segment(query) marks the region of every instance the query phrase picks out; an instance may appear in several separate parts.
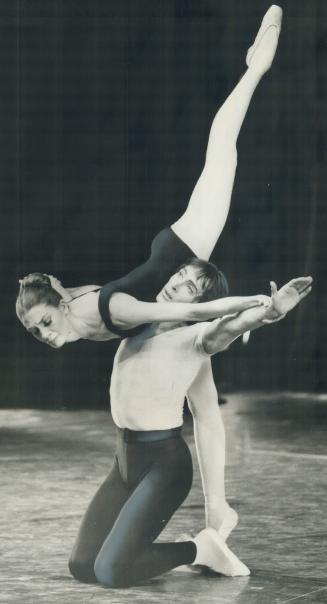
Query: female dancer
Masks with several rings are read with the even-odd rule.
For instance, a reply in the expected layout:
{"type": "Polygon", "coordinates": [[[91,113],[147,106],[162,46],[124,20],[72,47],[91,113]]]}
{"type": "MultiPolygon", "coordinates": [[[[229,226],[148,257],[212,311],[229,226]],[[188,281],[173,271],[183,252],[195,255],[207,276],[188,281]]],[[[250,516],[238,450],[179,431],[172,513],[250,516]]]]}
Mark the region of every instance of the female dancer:
{"type": "MultiPolygon", "coordinates": [[[[102,340],[135,335],[137,327],[153,321],[182,320],[198,321],[240,311],[257,304],[257,300],[253,298],[230,298],[197,304],[160,304],[151,302],[177,267],[194,255],[207,260],[210,256],[225,224],[229,209],[237,161],[236,142],[252,96],[263,75],[270,67],[276,51],[281,24],[282,12],[278,6],[272,6],[266,14],[253,45],[248,52],[246,60],[248,68],[243,77],[215,116],[210,132],[204,169],[196,185],[184,214],[172,226],[161,231],[153,241],[151,255],[147,262],[137,268],[124,277],[102,287],[88,286],[68,290],[69,296],[59,285],[52,287],[50,278],[35,272],[22,280],[16,306],[17,314],[24,326],[39,340],[55,348],[79,339],[102,340]]],[[[220,296],[227,295],[227,285],[224,276],[220,274],[220,296]]],[[[166,299],[163,291],[156,301],[161,302],[166,299]]]]}

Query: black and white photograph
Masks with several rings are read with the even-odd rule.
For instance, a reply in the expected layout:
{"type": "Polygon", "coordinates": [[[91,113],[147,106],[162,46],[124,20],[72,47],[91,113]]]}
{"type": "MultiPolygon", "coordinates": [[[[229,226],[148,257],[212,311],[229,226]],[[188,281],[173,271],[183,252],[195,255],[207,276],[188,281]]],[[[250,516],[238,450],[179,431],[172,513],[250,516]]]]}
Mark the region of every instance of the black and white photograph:
{"type": "Polygon", "coordinates": [[[284,1],[277,5],[259,0],[4,0],[0,5],[1,241],[1,389],[0,406],[1,520],[1,601],[5,604],[105,604],[164,604],[321,604],[327,601],[326,507],[327,487],[326,252],[327,6],[323,0],[284,1]]]}

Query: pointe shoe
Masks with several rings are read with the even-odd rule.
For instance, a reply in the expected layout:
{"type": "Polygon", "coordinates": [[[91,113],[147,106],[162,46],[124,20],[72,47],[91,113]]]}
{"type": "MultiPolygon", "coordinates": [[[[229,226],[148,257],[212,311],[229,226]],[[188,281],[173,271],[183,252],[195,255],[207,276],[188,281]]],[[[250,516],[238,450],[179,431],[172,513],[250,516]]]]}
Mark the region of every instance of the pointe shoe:
{"type": "Polygon", "coordinates": [[[238,514],[237,513],[233,508],[229,508],[223,521],[221,525],[218,530],[218,535],[224,540],[222,541],[226,541],[231,533],[237,525],[239,520],[238,514]]]}
{"type": "MultiPolygon", "coordinates": [[[[246,65],[249,67],[252,61],[253,57],[257,50],[263,38],[270,27],[275,27],[277,36],[277,42],[280,32],[283,13],[282,9],[276,5],[272,5],[268,10],[264,16],[261,25],[257,34],[254,42],[252,46],[248,49],[246,57],[246,65]]],[[[274,50],[271,57],[270,64],[267,65],[267,69],[269,68],[273,59],[276,50],[274,50]]]]}
{"type": "Polygon", "coordinates": [[[205,566],[217,572],[226,576],[247,576],[251,573],[246,565],[242,563],[232,551],[228,547],[215,530],[211,528],[206,528],[199,533],[193,540],[197,548],[197,553],[193,564],[205,566]]]}

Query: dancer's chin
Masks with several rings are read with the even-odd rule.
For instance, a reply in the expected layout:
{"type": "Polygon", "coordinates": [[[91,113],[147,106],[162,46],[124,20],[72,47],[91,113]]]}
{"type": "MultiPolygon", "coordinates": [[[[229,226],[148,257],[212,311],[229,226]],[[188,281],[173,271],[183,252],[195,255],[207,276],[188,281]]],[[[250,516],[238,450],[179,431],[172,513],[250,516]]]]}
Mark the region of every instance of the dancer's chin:
{"type": "Polygon", "coordinates": [[[66,342],[66,338],[62,335],[57,335],[55,339],[50,343],[49,342],[49,346],[55,349],[60,349],[66,342]]]}

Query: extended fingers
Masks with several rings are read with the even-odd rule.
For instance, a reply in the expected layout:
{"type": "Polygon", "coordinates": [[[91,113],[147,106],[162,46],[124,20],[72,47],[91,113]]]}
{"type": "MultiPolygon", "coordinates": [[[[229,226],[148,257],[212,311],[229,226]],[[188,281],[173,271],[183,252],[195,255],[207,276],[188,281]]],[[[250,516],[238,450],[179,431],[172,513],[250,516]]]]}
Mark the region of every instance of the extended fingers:
{"type": "Polygon", "coordinates": [[[272,281],[270,281],[271,294],[272,296],[277,293],[277,286],[276,282],[272,281]]]}
{"type": "Polygon", "coordinates": [[[311,292],[312,288],[312,287],[310,284],[306,289],[300,292],[299,295],[300,300],[301,300],[305,297],[311,292]]]}
{"type": "Polygon", "coordinates": [[[289,284],[293,286],[300,292],[308,287],[312,284],[313,280],[311,276],[307,276],[309,277],[302,277],[296,278],[291,280],[289,284]]]}

